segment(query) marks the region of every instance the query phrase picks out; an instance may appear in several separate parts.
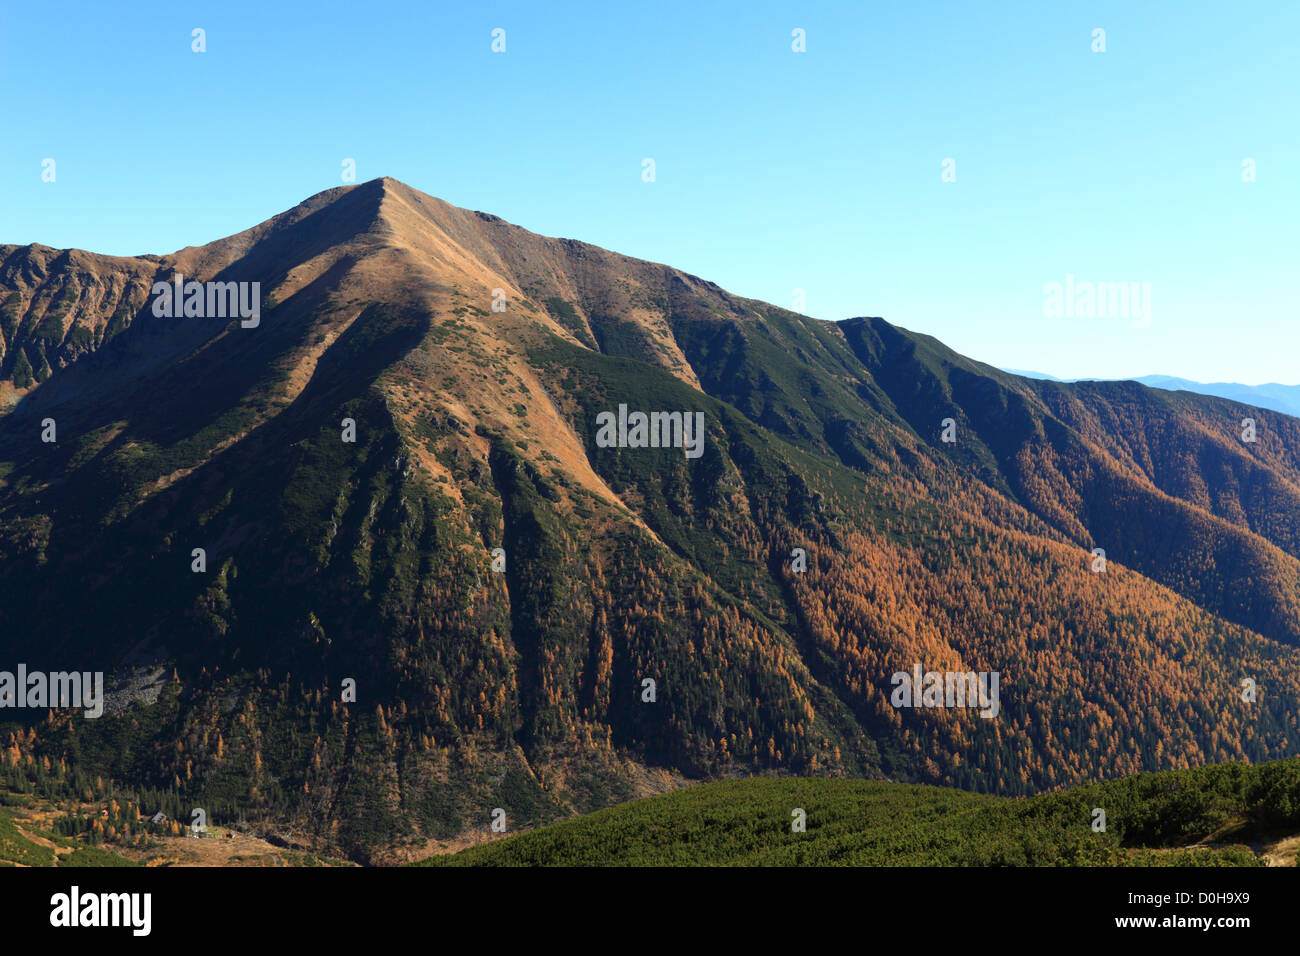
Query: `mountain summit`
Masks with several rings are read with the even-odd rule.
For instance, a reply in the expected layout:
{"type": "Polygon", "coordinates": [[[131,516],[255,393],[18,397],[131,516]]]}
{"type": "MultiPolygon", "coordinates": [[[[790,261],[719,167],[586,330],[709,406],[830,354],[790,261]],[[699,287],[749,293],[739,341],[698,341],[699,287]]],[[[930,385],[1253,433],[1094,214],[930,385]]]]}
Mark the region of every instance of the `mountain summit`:
{"type": "Polygon", "coordinates": [[[248,231],[170,255],[117,258],[31,246],[0,249],[0,658],[37,668],[109,673],[104,718],[16,711],[11,747],[297,833],[301,841],[368,859],[398,859],[483,834],[500,808],[512,829],[710,776],[790,772],[914,780],[1015,795],[1142,769],[1294,754],[1300,744],[1292,703],[1300,692],[1300,420],[1216,398],[1122,383],[1033,381],[1001,372],[875,317],[825,322],[732,294],[693,275],[570,240],[547,238],[383,179],[324,192],[248,231]],[[998,707],[899,706],[898,674],[1000,675],[998,707]],[[226,285],[260,297],[257,323],[205,307],[226,285]],[[197,283],[195,314],[160,310],[158,285],[197,283]]]}

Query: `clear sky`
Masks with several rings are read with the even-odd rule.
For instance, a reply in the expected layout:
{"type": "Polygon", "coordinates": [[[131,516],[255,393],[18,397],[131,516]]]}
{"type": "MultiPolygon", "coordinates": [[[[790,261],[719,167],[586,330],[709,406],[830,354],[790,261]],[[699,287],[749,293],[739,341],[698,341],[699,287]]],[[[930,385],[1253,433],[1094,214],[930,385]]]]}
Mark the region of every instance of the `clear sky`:
{"type": "Polygon", "coordinates": [[[1300,2],[1234,2],[763,2],[539,3],[355,2],[77,2],[0,0],[0,242],[74,246],[111,254],[164,253],[237,232],[340,182],[343,160],[355,159],[357,182],[388,175],[461,206],[485,210],[542,234],[576,238],[696,273],[732,291],[789,307],[802,288],[808,314],[827,319],[876,314],[995,365],[1076,377],[1164,373],[1202,380],[1300,382],[1300,56],[1300,2]],[[1128,318],[1046,314],[1046,284],[1150,283],[1149,313],[1128,318]],[[206,30],[206,53],[192,52],[192,29],[206,30]],[[492,53],[492,29],[505,29],[506,52],[492,53]],[[794,29],[806,31],[806,53],[792,52],[794,29]],[[655,182],[642,181],[643,159],[655,159],[655,182]],[[42,182],[44,159],[54,159],[55,182],[42,182]],[[1095,28],[1105,29],[1105,52],[1093,52],[1095,28]],[[1244,159],[1254,160],[1256,182],[1243,182],[1244,159]],[[955,160],[955,181],[943,182],[944,159],[955,160]]]}

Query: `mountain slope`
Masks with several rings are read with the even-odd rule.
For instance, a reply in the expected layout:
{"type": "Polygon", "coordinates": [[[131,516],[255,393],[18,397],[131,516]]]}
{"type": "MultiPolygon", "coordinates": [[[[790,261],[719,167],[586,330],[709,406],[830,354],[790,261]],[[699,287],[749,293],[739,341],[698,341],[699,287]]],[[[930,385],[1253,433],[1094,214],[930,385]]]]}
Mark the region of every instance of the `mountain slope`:
{"type": "Polygon", "coordinates": [[[1257,411],[1259,442],[1233,442],[1242,408],[1216,399],[1158,393],[1129,383],[1041,384],[1005,374],[875,318],[825,323],[740,297],[678,270],[528,231],[433,199],[390,179],[325,192],[245,233],[171,255],[127,260],[6,247],[0,294],[20,302],[8,349],[27,348],[62,287],[121,289],[129,313],[109,335],[103,295],[67,300],[60,327],[89,329],[86,349],[56,353],[45,380],[20,390],[0,429],[0,658],[43,668],[111,671],[109,714],[99,721],[29,712],[10,740],[19,757],[66,756],[74,765],[278,825],[291,820],[312,844],[364,859],[401,858],[480,826],[500,807],[515,828],[674,786],[686,778],[773,770],[898,778],[1016,794],[1129,771],[1288,755],[1300,748],[1293,703],[1300,691],[1295,437],[1290,418],[1257,411]],[[926,668],[1001,672],[1001,716],[889,706],[890,676],[920,661],[926,668]],[[194,280],[261,283],[261,320],[154,317],[147,289],[179,272],[194,280]],[[601,447],[599,415],[628,409],[704,415],[703,449],[601,447]],[[1112,561],[1103,576],[1089,570],[1095,545],[1112,561]],[[1240,699],[1243,676],[1262,688],[1255,704],[1240,699]],[[942,419],[953,418],[956,442],[941,441],[942,419]],[[57,442],[41,442],[45,419],[57,423],[57,442]]]}

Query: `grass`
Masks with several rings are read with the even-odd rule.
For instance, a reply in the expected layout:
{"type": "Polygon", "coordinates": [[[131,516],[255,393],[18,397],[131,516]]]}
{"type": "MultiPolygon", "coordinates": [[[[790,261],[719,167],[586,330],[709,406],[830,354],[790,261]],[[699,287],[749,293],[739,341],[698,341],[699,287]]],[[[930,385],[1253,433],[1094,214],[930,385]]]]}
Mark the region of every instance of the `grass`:
{"type": "Polygon", "coordinates": [[[12,815],[0,808],[0,859],[16,865],[47,867],[54,866],[55,853],[52,848],[39,845],[23,835],[15,823],[12,815]]]}

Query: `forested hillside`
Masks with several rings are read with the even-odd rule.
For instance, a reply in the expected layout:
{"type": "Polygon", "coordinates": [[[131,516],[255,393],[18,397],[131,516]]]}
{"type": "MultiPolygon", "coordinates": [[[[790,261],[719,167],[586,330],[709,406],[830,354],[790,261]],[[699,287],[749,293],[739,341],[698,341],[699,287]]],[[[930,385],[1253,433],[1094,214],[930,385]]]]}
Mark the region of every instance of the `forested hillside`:
{"type": "Polygon", "coordinates": [[[948,785],[1011,796],[1140,771],[1285,757],[1300,751],[1300,472],[1298,420],[1204,396],[1158,392],[1130,383],[1044,383],[1004,374],[877,318],[827,322],[738,297],[692,275],[569,240],[549,239],[385,180],[325,192],[248,232],[170,255],[123,259],[0,246],[0,299],[5,309],[0,430],[0,667],[108,672],[109,699],[102,719],[46,708],[0,711],[0,735],[10,767],[52,763],[293,832],[303,845],[373,861],[403,859],[484,831],[499,807],[514,830],[705,778],[774,771],[948,785]],[[261,283],[261,321],[154,316],[147,291],[172,276],[261,283]],[[892,706],[891,676],[919,664],[926,670],[1000,674],[999,712],[892,706]],[[675,447],[604,447],[599,418],[620,408],[704,416],[700,456],[675,447]],[[16,351],[50,369],[26,380],[16,351]]]}

